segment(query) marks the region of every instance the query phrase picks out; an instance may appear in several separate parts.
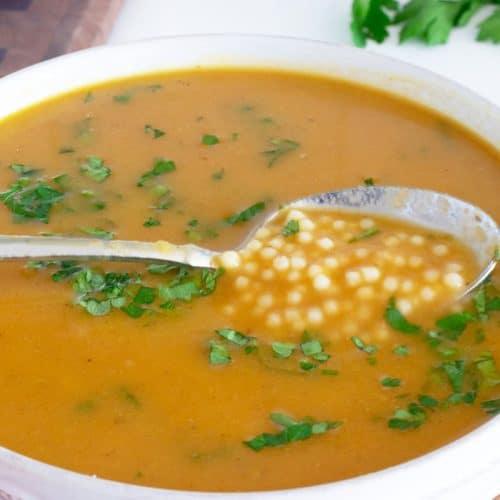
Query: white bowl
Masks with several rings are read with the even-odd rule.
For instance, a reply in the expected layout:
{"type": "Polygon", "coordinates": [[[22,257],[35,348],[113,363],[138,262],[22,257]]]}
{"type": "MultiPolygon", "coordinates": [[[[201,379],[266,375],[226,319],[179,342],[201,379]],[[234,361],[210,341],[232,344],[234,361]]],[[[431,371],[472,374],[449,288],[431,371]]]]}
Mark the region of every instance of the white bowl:
{"type": "MultiPolygon", "coordinates": [[[[167,70],[219,67],[244,67],[279,68],[325,75],[375,87],[422,104],[451,118],[472,131],[500,151],[500,110],[462,87],[424,70],[361,50],[305,40],[260,36],[210,35],[157,39],[92,49],[57,58],[25,69],[0,80],[0,119],[33,103],[87,85],[137,74],[167,70]]],[[[293,500],[334,498],[435,499],[491,499],[500,492],[500,417],[496,417],[459,440],[421,457],[387,469],[348,480],[311,487],[268,492],[224,494],[187,492],[143,487],[103,480],[48,465],[0,447],[0,498],[31,500],[99,500],[103,499],[180,500],[221,498],[225,499],[293,500]]]]}

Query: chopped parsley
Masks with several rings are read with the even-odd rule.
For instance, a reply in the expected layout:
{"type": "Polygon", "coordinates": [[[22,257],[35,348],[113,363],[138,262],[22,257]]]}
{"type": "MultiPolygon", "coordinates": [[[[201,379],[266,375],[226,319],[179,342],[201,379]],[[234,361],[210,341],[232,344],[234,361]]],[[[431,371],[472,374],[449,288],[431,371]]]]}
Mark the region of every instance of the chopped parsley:
{"type": "Polygon", "coordinates": [[[238,213],[226,218],[225,222],[230,225],[233,225],[239,223],[246,222],[248,221],[259,213],[265,210],[265,201],[260,201],[250,206],[238,213]]]}
{"type": "Polygon", "coordinates": [[[296,345],[292,343],[288,343],[280,342],[276,341],[271,343],[271,347],[273,352],[276,357],[285,359],[290,357],[295,351],[296,345]]]}
{"type": "Polygon", "coordinates": [[[383,377],[380,382],[382,386],[391,388],[400,387],[401,385],[401,380],[397,378],[387,377],[383,377]]]}
{"type": "Polygon", "coordinates": [[[173,161],[160,158],[156,160],[152,169],[142,175],[137,183],[137,187],[144,187],[148,182],[157,177],[165,173],[172,172],[176,170],[176,165],[173,161]]]}
{"type": "Polygon", "coordinates": [[[12,213],[14,222],[33,221],[48,223],[50,218],[50,214],[54,206],[64,198],[64,193],[53,187],[46,181],[37,178],[38,170],[27,167],[21,164],[12,164],[10,168],[20,176],[7,190],[0,193],[0,200],[9,208],[12,213]]]}
{"type": "Polygon", "coordinates": [[[404,345],[400,345],[393,348],[393,353],[398,356],[406,356],[409,354],[409,350],[408,346],[404,345]]]}
{"type": "Polygon", "coordinates": [[[225,169],[223,168],[215,172],[211,175],[211,178],[216,181],[221,180],[222,180],[225,174],[225,169]]]}
{"type": "Polygon", "coordinates": [[[295,219],[290,219],[283,228],[282,231],[283,236],[287,237],[297,233],[301,230],[300,229],[299,221],[295,219]]]}
{"type": "Polygon", "coordinates": [[[321,421],[317,422],[309,418],[307,418],[302,421],[297,421],[287,415],[280,413],[273,413],[269,416],[274,423],[283,428],[283,430],[276,434],[264,433],[257,436],[249,440],[242,442],[247,446],[254,451],[258,452],[267,447],[274,447],[289,444],[293,442],[310,438],[314,435],[326,433],[329,430],[338,428],[342,423],[339,421],[321,421]]]}
{"type": "Polygon", "coordinates": [[[399,310],[396,305],[395,299],[391,298],[388,305],[385,310],[384,316],[388,324],[394,329],[403,333],[410,334],[416,334],[421,333],[422,329],[420,326],[410,323],[403,315],[399,310]]]}
{"type": "Polygon", "coordinates": [[[245,335],[233,329],[227,328],[219,329],[215,330],[216,333],[228,341],[239,346],[244,346],[253,341],[253,338],[245,335]]]}
{"type": "Polygon", "coordinates": [[[267,167],[271,167],[281,158],[291,152],[295,151],[300,145],[298,142],[288,139],[274,138],[269,140],[271,148],[260,153],[268,159],[267,167]]]}
{"type": "Polygon", "coordinates": [[[223,365],[227,364],[231,362],[231,356],[228,349],[224,344],[213,341],[210,341],[209,348],[209,358],[210,364],[215,365],[223,365]]]}
{"type": "Polygon", "coordinates": [[[373,354],[377,351],[377,347],[374,345],[366,345],[362,339],[357,336],[353,336],[352,335],[351,340],[358,349],[368,354],[373,354]]]}
{"type": "Polygon", "coordinates": [[[111,173],[111,169],[104,165],[104,161],[100,158],[93,156],[87,158],[85,162],[81,164],[80,168],[80,172],[84,175],[88,177],[96,182],[100,183],[107,179],[111,173]]]}
{"type": "Polygon", "coordinates": [[[369,186],[374,186],[375,184],[375,182],[373,178],[369,177],[370,178],[365,178],[363,181],[364,185],[368,187],[369,186]]]}
{"type": "Polygon", "coordinates": [[[418,400],[420,404],[421,405],[426,408],[432,409],[437,407],[439,403],[436,399],[428,395],[418,395],[418,400]]]}
{"type": "Polygon", "coordinates": [[[491,416],[499,415],[500,413],[500,398],[495,399],[481,402],[481,406],[488,415],[493,415],[491,416]]]}
{"type": "Polygon", "coordinates": [[[309,339],[304,341],[300,344],[300,348],[303,354],[310,357],[316,361],[322,362],[327,361],[331,356],[323,351],[323,347],[320,341],[316,339],[309,339]]]}
{"type": "Polygon", "coordinates": [[[475,317],[470,313],[466,311],[462,311],[464,312],[455,313],[439,319],[436,321],[436,325],[440,330],[439,334],[451,340],[457,340],[464,331],[469,322],[475,321],[475,317]]]}
{"type": "Polygon", "coordinates": [[[427,420],[427,415],[423,407],[415,402],[411,402],[406,409],[396,409],[393,415],[388,422],[388,427],[392,429],[402,430],[415,429],[421,426],[427,420]]]}
{"type": "Polygon", "coordinates": [[[316,364],[307,359],[302,359],[301,361],[300,359],[299,365],[300,369],[307,372],[308,371],[310,371],[316,368],[317,366],[316,364]]]}
{"type": "Polygon", "coordinates": [[[203,145],[212,146],[217,144],[220,142],[218,137],[214,135],[206,134],[202,136],[202,143],[203,145]]]}
{"type": "Polygon", "coordinates": [[[348,243],[352,244],[353,243],[372,237],[380,233],[380,229],[376,227],[372,227],[370,228],[365,230],[359,233],[348,240],[348,243]]]}
{"type": "Polygon", "coordinates": [[[114,95],[113,98],[113,102],[122,104],[126,104],[130,101],[132,96],[129,94],[122,94],[120,95],[114,95]]]}
{"type": "Polygon", "coordinates": [[[102,239],[113,239],[115,235],[115,233],[111,231],[107,231],[101,228],[95,228],[83,226],[79,226],[79,230],[84,233],[91,236],[102,239]]]}
{"type": "Polygon", "coordinates": [[[70,154],[75,152],[75,149],[71,147],[61,147],[58,152],[60,154],[70,154]]]}
{"type": "Polygon", "coordinates": [[[165,135],[165,133],[162,129],[155,128],[149,124],[146,124],[144,127],[145,133],[152,136],[154,138],[152,139],[157,139],[165,135]]]}
{"type": "Polygon", "coordinates": [[[149,217],[143,224],[144,227],[155,227],[161,225],[161,221],[158,219],[151,217],[149,217]]]}

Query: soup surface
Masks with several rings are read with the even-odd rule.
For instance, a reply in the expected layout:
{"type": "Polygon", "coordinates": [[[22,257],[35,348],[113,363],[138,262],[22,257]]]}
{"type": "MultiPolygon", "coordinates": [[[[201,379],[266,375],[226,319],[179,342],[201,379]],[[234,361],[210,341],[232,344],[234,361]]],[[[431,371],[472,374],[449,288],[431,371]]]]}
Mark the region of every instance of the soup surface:
{"type": "MultiPolygon", "coordinates": [[[[240,253],[228,252],[220,260],[226,271],[194,270],[178,266],[65,262],[2,263],[0,298],[0,445],[64,468],[124,482],[190,490],[225,491],[265,490],[316,484],[351,477],[403,462],[457,439],[500,411],[500,300],[493,281],[468,304],[449,306],[477,270],[469,251],[446,236],[401,223],[368,216],[285,210],[240,253]]],[[[220,249],[234,248],[269,211],[307,194],[367,184],[416,186],[450,193],[478,205],[499,219],[500,156],[447,120],[389,96],[341,82],[297,74],[222,70],[150,75],[78,91],[24,111],[0,123],[0,233],[88,236],[106,238],[189,242],[220,249]]]]}

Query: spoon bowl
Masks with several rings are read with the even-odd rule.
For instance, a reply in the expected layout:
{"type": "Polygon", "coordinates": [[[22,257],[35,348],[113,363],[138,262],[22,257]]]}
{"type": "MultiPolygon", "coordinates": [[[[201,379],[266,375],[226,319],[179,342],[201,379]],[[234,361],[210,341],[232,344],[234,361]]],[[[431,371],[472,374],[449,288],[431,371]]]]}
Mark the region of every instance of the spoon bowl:
{"type": "MultiPolygon", "coordinates": [[[[497,223],[486,213],[478,207],[450,195],[422,189],[382,186],[366,186],[316,194],[287,203],[286,208],[315,209],[326,209],[384,216],[451,235],[473,251],[481,271],[467,287],[461,297],[468,295],[488,278],[496,267],[500,235],[497,223]]],[[[92,239],[87,238],[27,236],[0,236],[0,260],[23,259],[38,259],[107,260],[158,263],[178,263],[196,267],[217,267],[216,260],[223,252],[213,251],[193,244],[177,245],[165,241],[149,242],[92,239]]],[[[269,215],[260,225],[254,226],[244,241],[236,250],[242,250],[253,237],[258,229],[271,221],[279,214],[279,209],[269,215]]]]}

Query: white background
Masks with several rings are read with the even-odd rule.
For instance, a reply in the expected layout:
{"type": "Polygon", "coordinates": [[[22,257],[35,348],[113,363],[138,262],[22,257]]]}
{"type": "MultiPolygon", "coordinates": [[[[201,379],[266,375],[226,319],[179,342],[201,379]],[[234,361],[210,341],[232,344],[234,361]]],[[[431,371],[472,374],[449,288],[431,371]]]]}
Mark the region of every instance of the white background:
{"type": "MultiPolygon", "coordinates": [[[[109,44],[146,38],[184,34],[235,33],[270,34],[298,37],[347,44],[352,44],[349,28],[351,0],[126,0],[109,39],[109,44]]],[[[500,45],[474,42],[476,31],[474,26],[486,16],[485,12],[475,17],[467,28],[456,30],[452,35],[447,45],[430,48],[416,42],[408,42],[403,45],[398,45],[396,33],[381,46],[371,42],[366,49],[406,61],[431,70],[465,85],[500,106],[500,45]]]]}

